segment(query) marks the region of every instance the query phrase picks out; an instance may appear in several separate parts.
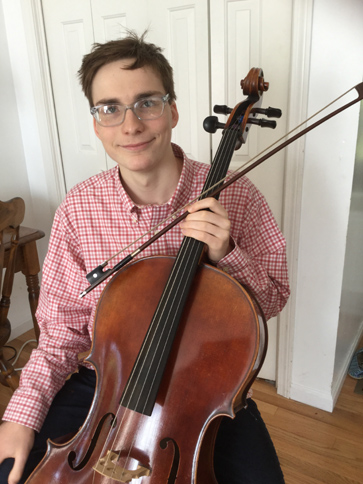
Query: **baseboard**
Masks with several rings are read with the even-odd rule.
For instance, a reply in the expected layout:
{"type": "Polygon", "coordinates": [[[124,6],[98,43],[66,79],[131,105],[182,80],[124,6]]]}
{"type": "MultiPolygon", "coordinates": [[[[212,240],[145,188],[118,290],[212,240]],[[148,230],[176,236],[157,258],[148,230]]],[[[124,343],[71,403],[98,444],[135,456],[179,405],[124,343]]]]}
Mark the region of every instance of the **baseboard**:
{"type": "Polygon", "coordinates": [[[32,320],[28,320],[12,329],[10,339],[11,340],[18,338],[19,336],[32,329],[33,329],[33,322],[32,320]]]}
{"type": "Polygon", "coordinates": [[[362,321],[359,329],[355,338],[352,343],[349,351],[342,366],[340,372],[336,376],[332,384],[332,390],[333,408],[337,401],[339,396],[346,377],[348,372],[349,366],[352,358],[362,336],[363,332],[363,321],[362,321]]]}
{"type": "Polygon", "coordinates": [[[310,388],[302,385],[296,384],[292,384],[290,392],[290,398],[301,403],[324,410],[328,412],[332,412],[334,407],[333,400],[331,392],[320,392],[315,389],[310,388]]]}
{"type": "Polygon", "coordinates": [[[355,338],[352,343],[341,370],[332,383],[331,392],[321,392],[316,390],[296,383],[291,385],[290,398],[299,402],[330,412],[332,412],[338,399],[347,374],[350,362],[363,333],[363,321],[355,338]]]}

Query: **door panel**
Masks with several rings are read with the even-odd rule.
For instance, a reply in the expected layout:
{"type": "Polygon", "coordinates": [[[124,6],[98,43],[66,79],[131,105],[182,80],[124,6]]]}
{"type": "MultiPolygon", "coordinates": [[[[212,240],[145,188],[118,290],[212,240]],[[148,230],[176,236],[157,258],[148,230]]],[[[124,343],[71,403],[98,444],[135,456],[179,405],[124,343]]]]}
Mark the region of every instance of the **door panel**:
{"type": "Polygon", "coordinates": [[[68,190],[79,181],[83,180],[96,173],[107,168],[103,147],[94,134],[88,103],[82,91],[77,78],[77,72],[81,64],[83,55],[89,52],[94,41],[92,17],[89,0],[82,0],[75,2],[71,0],[64,0],[60,2],[47,0],[43,2],[43,7],[55,106],[66,186],[68,190]]]}
{"type": "Polygon", "coordinates": [[[95,42],[102,43],[112,40],[125,37],[127,33],[127,29],[131,29],[141,33],[148,21],[147,10],[147,0],[137,0],[137,8],[135,8],[136,3],[128,0],[91,0],[91,4],[95,42]]]}

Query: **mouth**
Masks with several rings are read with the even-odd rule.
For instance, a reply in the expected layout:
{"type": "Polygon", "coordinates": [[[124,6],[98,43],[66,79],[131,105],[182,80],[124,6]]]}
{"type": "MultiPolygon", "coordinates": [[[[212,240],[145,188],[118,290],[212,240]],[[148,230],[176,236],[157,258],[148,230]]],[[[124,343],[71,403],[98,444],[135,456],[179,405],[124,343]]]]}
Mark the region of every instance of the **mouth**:
{"type": "Polygon", "coordinates": [[[130,143],[123,145],[121,145],[123,149],[130,151],[141,151],[146,148],[151,144],[153,140],[147,140],[149,141],[145,141],[134,143],[130,143]]]}

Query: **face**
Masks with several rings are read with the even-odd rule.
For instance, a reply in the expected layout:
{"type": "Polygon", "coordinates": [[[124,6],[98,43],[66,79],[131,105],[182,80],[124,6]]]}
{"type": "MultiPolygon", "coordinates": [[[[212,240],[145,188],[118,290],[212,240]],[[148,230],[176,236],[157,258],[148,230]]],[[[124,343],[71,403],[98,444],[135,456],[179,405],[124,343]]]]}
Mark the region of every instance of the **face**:
{"type": "MultiPolygon", "coordinates": [[[[176,126],[178,119],[178,114],[175,102],[170,105],[167,101],[161,118],[145,121],[139,120],[131,110],[127,110],[124,122],[120,126],[108,127],[102,127],[94,120],[95,133],[102,142],[107,153],[119,165],[122,176],[126,176],[132,172],[135,173],[140,172],[145,173],[156,172],[168,163],[173,155],[171,144],[171,136],[172,128],[176,126]]],[[[120,103],[126,105],[131,105],[141,98],[151,95],[163,95],[167,94],[158,75],[149,67],[132,70],[123,69],[131,61],[121,60],[103,66],[97,73],[92,83],[92,96],[94,105],[110,103],[120,103]]]]}

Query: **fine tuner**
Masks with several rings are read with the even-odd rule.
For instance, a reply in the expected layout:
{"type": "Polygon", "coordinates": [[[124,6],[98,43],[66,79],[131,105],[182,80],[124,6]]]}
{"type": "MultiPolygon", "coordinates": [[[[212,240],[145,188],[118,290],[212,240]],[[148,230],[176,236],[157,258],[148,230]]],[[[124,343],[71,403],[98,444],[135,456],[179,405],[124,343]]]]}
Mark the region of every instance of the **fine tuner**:
{"type": "MultiPolygon", "coordinates": [[[[203,126],[204,130],[210,133],[215,133],[219,129],[224,129],[226,124],[219,122],[219,121],[217,116],[210,116],[204,119],[203,126]]],[[[270,107],[266,108],[260,108],[256,107],[251,110],[251,115],[261,114],[266,116],[269,118],[280,118],[283,112],[279,109],[270,107]]],[[[270,121],[263,118],[249,117],[246,124],[251,124],[266,128],[276,129],[276,121],[270,121]]],[[[225,105],[214,105],[213,111],[217,114],[229,115],[232,111],[232,109],[225,105]]]]}

